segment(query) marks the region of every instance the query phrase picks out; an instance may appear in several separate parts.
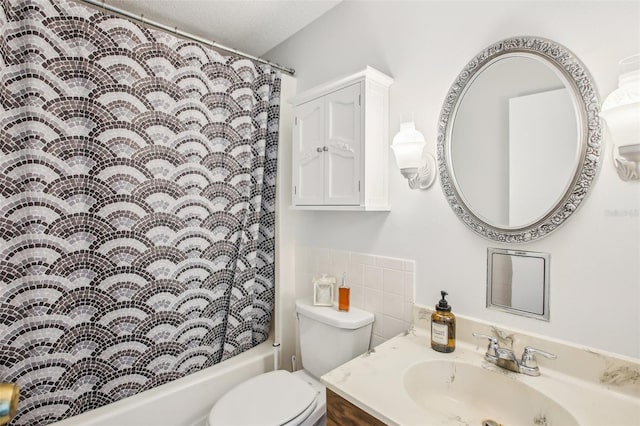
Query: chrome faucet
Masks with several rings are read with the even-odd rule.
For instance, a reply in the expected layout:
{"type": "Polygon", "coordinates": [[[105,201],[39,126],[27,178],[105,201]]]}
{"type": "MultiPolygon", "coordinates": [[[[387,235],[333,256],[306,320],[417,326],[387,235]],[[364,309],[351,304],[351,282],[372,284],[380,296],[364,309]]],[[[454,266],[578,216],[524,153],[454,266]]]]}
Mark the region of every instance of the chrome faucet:
{"type": "Polygon", "coordinates": [[[489,362],[511,371],[532,376],[539,376],[540,373],[538,365],[534,355],[540,355],[550,359],[556,359],[557,355],[547,352],[529,346],[525,346],[520,362],[517,358],[513,351],[509,349],[499,347],[498,341],[495,337],[476,333],[472,333],[475,338],[486,338],[489,342],[484,358],[489,362]]]}

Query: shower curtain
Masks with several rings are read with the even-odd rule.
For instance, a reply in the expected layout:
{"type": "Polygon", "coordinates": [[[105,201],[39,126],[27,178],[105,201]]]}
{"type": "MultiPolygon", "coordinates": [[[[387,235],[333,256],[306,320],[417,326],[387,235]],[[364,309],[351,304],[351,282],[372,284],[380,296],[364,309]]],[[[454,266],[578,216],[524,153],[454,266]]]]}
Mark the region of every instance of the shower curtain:
{"type": "Polygon", "coordinates": [[[276,70],[236,57],[225,57],[209,49],[66,0],[1,0],[0,28],[0,381],[18,383],[22,394],[14,425],[43,425],[113,402],[218,363],[267,339],[274,303],[274,208],[280,77],[276,70]]]}

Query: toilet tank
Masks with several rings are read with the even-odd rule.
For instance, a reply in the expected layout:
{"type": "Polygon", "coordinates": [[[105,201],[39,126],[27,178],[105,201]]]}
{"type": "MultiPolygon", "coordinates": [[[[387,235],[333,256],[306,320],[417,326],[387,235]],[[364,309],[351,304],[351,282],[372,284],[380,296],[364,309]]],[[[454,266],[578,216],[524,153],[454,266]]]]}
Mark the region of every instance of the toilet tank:
{"type": "Polygon", "coordinates": [[[313,306],[309,301],[297,300],[296,304],[302,365],[305,370],[317,378],[350,360],[366,352],[369,347],[374,316],[372,313],[352,307],[348,312],[341,312],[332,307],[313,306]]]}

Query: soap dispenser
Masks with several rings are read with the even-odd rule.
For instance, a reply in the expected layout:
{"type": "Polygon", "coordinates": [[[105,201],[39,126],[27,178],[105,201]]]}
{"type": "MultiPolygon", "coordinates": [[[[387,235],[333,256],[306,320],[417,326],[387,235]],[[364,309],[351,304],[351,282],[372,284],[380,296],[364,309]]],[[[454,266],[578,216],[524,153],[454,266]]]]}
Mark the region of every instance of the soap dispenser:
{"type": "Polygon", "coordinates": [[[346,277],[346,273],[343,273],[341,286],[338,289],[338,311],[348,312],[350,307],[350,288],[345,285],[346,277]]]}
{"type": "Polygon", "coordinates": [[[455,351],[455,334],[456,322],[455,315],[451,311],[451,307],[445,298],[449,294],[445,291],[441,291],[442,298],[435,307],[436,311],[431,315],[431,347],[438,352],[449,353],[455,351]]]}

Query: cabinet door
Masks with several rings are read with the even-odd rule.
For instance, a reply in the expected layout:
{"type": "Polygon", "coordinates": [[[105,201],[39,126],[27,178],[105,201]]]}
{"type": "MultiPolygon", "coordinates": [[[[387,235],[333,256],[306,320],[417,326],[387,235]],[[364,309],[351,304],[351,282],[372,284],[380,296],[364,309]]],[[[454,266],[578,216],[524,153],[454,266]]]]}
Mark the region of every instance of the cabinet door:
{"type": "Polygon", "coordinates": [[[322,97],[303,104],[296,107],[293,137],[293,182],[294,188],[293,201],[294,205],[321,205],[324,201],[324,153],[323,148],[325,144],[324,103],[322,97]]]}
{"type": "Polygon", "coordinates": [[[361,85],[358,83],[325,95],[326,133],[324,157],[325,190],[324,195],[324,205],[359,205],[361,201],[360,190],[361,155],[361,85]]]}

